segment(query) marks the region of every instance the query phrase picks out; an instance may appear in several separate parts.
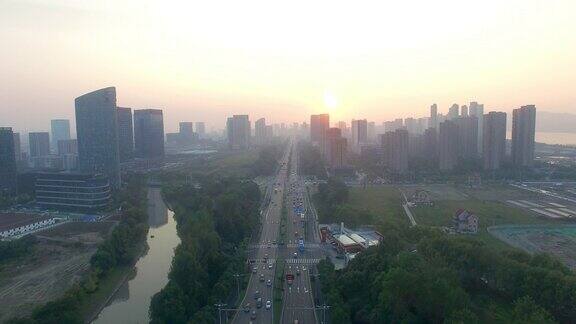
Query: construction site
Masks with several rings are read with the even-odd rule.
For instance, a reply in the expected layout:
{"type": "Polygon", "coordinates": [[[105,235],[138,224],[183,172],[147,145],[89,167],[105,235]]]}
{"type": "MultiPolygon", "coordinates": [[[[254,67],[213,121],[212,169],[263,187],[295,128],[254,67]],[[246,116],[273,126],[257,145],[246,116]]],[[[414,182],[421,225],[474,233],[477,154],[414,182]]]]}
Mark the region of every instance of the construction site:
{"type": "Polygon", "coordinates": [[[58,226],[34,233],[30,237],[34,242],[31,254],[4,265],[0,270],[0,323],[12,318],[29,315],[36,307],[59,297],[85,274],[89,267],[89,260],[99,244],[110,232],[116,222],[67,222],[58,226]]]}

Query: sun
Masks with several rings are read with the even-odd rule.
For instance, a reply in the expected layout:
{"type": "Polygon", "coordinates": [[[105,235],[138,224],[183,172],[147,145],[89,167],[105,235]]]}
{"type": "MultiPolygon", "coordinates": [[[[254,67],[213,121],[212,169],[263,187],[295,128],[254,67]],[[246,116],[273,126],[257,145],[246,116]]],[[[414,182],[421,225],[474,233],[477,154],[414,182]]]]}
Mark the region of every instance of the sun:
{"type": "Polygon", "coordinates": [[[329,109],[335,109],[338,105],[338,101],[336,97],[328,90],[325,90],[324,93],[324,102],[325,106],[329,109]]]}

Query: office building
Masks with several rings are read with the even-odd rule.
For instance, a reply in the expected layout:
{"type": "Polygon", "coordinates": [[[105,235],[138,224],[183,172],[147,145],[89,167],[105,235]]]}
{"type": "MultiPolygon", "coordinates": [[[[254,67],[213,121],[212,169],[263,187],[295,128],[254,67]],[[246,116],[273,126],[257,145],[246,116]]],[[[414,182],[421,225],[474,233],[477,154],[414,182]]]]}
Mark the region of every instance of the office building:
{"type": "Polygon", "coordinates": [[[387,132],[381,136],[381,142],[380,144],[382,148],[384,156],[384,163],[391,172],[397,174],[403,174],[407,172],[408,168],[409,137],[408,130],[403,129],[398,129],[394,131],[387,132]]]}
{"type": "Polygon", "coordinates": [[[318,144],[323,148],[323,144],[326,130],[328,129],[330,124],[329,121],[329,114],[320,114],[318,115],[311,115],[310,120],[310,138],[311,142],[318,144]]]}
{"type": "Polygon", "coordinates": [[[52,151],[56,152],[58,143],[61,140],[70,140],[70,124],[69,120],[65,119],[55,119],[51,121],[51,145],[52,151]]]}
{"type": "Polygon", "coordinates": [[[367,138],[368,142],[375,143],[376,141],[376,126],[375,122],[368,122],[367,127],[367,138]]]}
{"type": "Polygon", "coordinates": [[[362,145],[367,143],[368,139],[368,128],[366,118],[361,120],[352,120],[351,124],[351,128],[352,136],[351,134],[352,144],[351,142],[352,149],[359,153],[362,145]]]}
{"type": "Polygon", "coordinates": [[[439,124],[438,150],[439,152],[439,169],[443,171],[450,171],[457,165],[459,156],[458,152],[459,146],[459,129],[458,124],[454,121],[447,120],[439,124]]]}
{"type": "Polygon", "coordinates": [[[432,128],[437,128],[438,124],[438,117],[437,104],[432,104],[430,108],[430,116],[429,127],[432,128]]]}
{"type": "Polygon", "coordinates": [[[163,113],[161,109],[143,109],[139,110],[134,110],[134,131],[135,155],[140,158],[152,159],[163,158],[165,153],[164,144],[164,136],[163,113]]]}
{"type": "Polygon", "coordinates": [[[193,128],[193,122],[180,122],[179,125],[179,141],[181,145],[188,145],[192,143],[196,137],[193,128]]]}
{"type": "Polygon", "coordinates": [[[417,120],[411,117],[404,119],[405,127],[409,134],[417,134],[417,120]]]}
{"type": "Polygon", "coordinates": [[[265,118],[259,118],[255,123],[255,143],[258,145],[262,145],[266,143],[267,143],[270,138],[267,138],[266,129],[266,125],[265,118]]]}
{"type": "Polygon", "coordinates": [[[196,122],[195,125],[196,132],[199,139],[201,139],[205,138],[206,132],[205,127],[205,123],[203,122],[196,122]]]}
{"type": "Polygon", "coordinates": [[[131,160],[134,156],[134,142],[133,123],[132,108],[118,107],[117,110],[118,135],[119,155],[120,161],[123,162],[131,160]]]}
{"type": "Polygon", "coordinates": [[[536,106],[532,105],[529,105],[513,110],[512,131],[512,163],[518,167],[527,167],[532,166],[534,161],[535,139],[536,106]]]}
{"type": "Polygon", "coordinates": [[[91,174],[101,173],[107,176],[113,188],[119,188],[121,183],[119,161],[118,128],[117,117],[116,90],[113,86],[85,94],[75,99],[76,130],[78,143],[78,162],[80,171],[91,174]]]}
{"type": "Polygon", "coordinates": [[[484,116],[483,160],[483,168],[487,170],[495,170],[499,169],[505,157],[506,145],[506,113],[502,112],[490,112],[484,116]]]}
{"type": "Polygon", "coordinates": [[[78,154],[78,147],[77,140],[75,139],[70,139],[68,140],[60,140],[58,143],[58,149],[57,151],[60,156],[72,154],[78,154]]]}
{"type": "Polygon", "coordinates": [[[32,158],[48,156],[50,153],[50,137],[48,132],[29,132],[29,143],[30,157],[32,158]]]}
{"type": "Polygon", "coordinates": [[[329,167],[333,170],[343,168],[347,162],[346,158],[347,154],[347,139],[342,136],[342,132],[340,128],[328,128],[325,133],[325,158],[329,167]]]}
{"type": "Polygon", "coordinates": [[[476,102],[471,102],[469,106],[469,115],[477,117],[478,123],[478,152],[481,156],[483,154],[482,149],[483,151],[483,133],[484,111],[484,105],[480,104],[476,102]]]}
{"type": "Polygon", "coordinates": [[[17,167],[15,154],[14,135],[12,128],[6,127],[0,127],[0,193],[16,194],[17,190],[17,167]]]}
{"type": "Polygon", "coordinates": [[[251,143],[251,124],[248,115],[234,115],[227,119],[227,135],[229,148],[234,149],[244,149],[249,147],[251,143]]]}
{"type": "Polygon", "coordinates": [[[95,211],[107,206],[111,199],[110,185],[107,178],[103,175],[64,173],[38,173],[34,175],[35,179],[35,190],[36,204],[45,208],[61,210],[88,211],[95,211]]]}

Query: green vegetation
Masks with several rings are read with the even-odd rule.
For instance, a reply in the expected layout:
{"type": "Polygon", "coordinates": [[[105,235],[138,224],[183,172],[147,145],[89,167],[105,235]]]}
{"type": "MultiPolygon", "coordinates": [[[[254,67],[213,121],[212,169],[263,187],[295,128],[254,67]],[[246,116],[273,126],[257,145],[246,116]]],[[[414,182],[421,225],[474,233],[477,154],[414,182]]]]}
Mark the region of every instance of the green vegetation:
{"type": "Polygon", "coordinates": [[[123,217],[111,234],[98,248],[91,260],[89,272],[79,283],[75,285],[60,298],[36,309],[29,319],[14,319],[10,323],[83,323],[92,313],[109,294],[114,288],[119,279],[123,277],[118,269],[129,269],[129,267],[139,255],[141,243],[145,238],[148,230],[146,208],[146,178],[139,175],[131,175],[126,181],[128,185],[117,194],[116,201],[120,201],[123,211],[123,217]]]}
{"type": "Polygon", "coordinates": [[[286,143],[281,144],[273,144],[265,146],[261,148],[258,154],[258,159],[254,163],[252,167],[252,174],[255,176],[269,176],[273,175],[277,168],[278,162],[282,156],[285,149],[286,143]]]}
{"type": "Polygon", "coordinates": [[[238,180],[231,178],[204,178],[199,181],[199,186],[183,184],[164,187],[163,194],[174,211],[181,243],[177,248],[174,256],[167,286],[152,298],[150,312],[152,323],[214,323],[216,315],[215,303],[226,301],[236,284],[234,274],[246,272],[245,261],[245,247],[251,235],[259,223],[258,211],[260,200],[260,192],[255,182],[238,180]]]}
{"type": "Polygon", "coordinates": [[[458,209],[466,209],[476,214],[479,218],[479,233],[474,236],[488,244],[501,248],[512,248],[487,232],[487,227],[497,225],[514,224],[514,225],[537,224],[558,224],[565,223],[561,220],[551,219],[534,215],[526,211],[508,206],[503,203],[494,201],[485,201],[469,199],[470,200],[446,200],[436,201],[434,206],[425,206],[417,207],[412,209],[416,221],[419,225],[438,226],[447,226],[451,225],[452,218],[458,209]]]}
{"type": "Polygon", "coordinates": [[[320,184],[317,192],[314,196],[315,205],[319,215],[319,219],[321,223],[336,223],[343,222],[349,226],[354,227],[361,225],[367,225],[376,224],[385,220],[387,221],[408,224],[401,206],[400,193],[396,188],[388,187],[349,188],[342,182],[335,178],[330,178],[326,184],[320,184]]]}
{"type": "Polygon", "coordinates": [[[32,200],[33,199],[30,195],[26,194],[21,194],[16,196],[12,196],[7,194],[0,193],[0,209],[4,209],[13,206],[13,205],[26,203],[32,200]]]}
{"type": "Polygon", "coordinates": [[[336,271],[327,260],[318,265],[322,280],[322,290],[331,306],[332,323],[388,323],[392,322],[423,323],[547,323],[560,322],[567,323],[576,321],[576,276],[560,263],[545,255],[531,255],[517,251],[501,252],[478,241],[463,237],[449,236],[431,228],[401,226],[389,223],[378,227],[384,237],[382,244],[359,255],[344,270],[336,271]]]}
{"type": "Polygon", "coordinates": [[[327,179],[326,170],[319,150],[310,143],[301,141],[297,146],[299,157],[299,171],[300,175],[315,176],[321,179],[327,179]]]}
{"type": "Polygon", "coordinates": [[[26,236],[17,240],[7,241],[0,241],[0,271],[2,265],[9,261],[13,260],[26,255],[30,253],[34,247],[35,241],[34,237],[30,236],[26,236]]]}

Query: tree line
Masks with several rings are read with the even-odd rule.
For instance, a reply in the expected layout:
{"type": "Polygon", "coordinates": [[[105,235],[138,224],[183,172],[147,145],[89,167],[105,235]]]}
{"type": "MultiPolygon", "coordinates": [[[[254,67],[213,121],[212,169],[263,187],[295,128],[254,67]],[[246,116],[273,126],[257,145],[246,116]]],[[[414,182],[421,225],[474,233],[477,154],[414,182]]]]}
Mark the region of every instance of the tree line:
{"type": "Polygon", "coordinates": [[[196,185],[186,184],[173,185],[163,188],[163,194],[175,213],[178,234],[181,240],[180,245],[176,248],[167,285],[151,299],[150,313],[151,323],[214,323],[218,313],[213,304],[226,301],[236,284],[234,274],[246,272],[245,259],[245,248],[251,235],[259,223],[259,207],[261,196],[258,186],[254,182],[232,178],[200,179],[196,185]]]}
{"type": "Polygon", "coordinates": [[[261,148],[258,153],[258,157],[252,167],[252,174],[255,176],[270,176],[274,174],[278,166],[278,162],[282,156],[286,147],[287,142],[286,141],[282,142],[279,142],[267,145],[261,148]]]}
{"type": "Polygon", "coordinates": [[[320,179],[326,179],[327,177],[324,161],[322,157],[319,149],[308,142],[300,141],[297,146],[299,157],[299,174],[304,175],[315,176],[320,179]]]}
{"type": "Polygon", "coordinates": [[[100,245],[90,261],[90,267],[88,273],[76,284],[67,291],[62,297],[37,308],[30,317],[10,320],[9,323],[20,323],[33,324],[37,323],[48,324],[61,324],[84,323],[86,319],[83,310],[87,309],[86,305],[91,303],[93,294],[97,292],[101,282],[107,279],[111,271],[118,267],[132,264],[140,254],[140,249],[148,231],[146,204],[146,197],[147,193],[146,178],[141,175],[128,175],[126,181],[126,186],[114,196],[115,205],[120,207],[122,211],[122,216],[119,223],[112,232],[100,245]]]}
{"type": "Polygon", "coordinates": [[[336,177],[331,177],[324,183],[319,184],[317,193],[313,197],[319,217],[320,223],[338,223],[343,222],[351,227],[355,227],[361,225],[372,224],[376,218],[373,214],[363,209],[356,208],[348,204],[349,194],[349,190],[345,183],[336,177]]]}
{"type": "Polygon", "coordinates": [[[382,243],[356,256],[345,269],[336,271],[330,261],[323,261],[318,265],[323,291],[328,304],[332,306],[330,313],[333,323],[519,323],[576,323],[576,275],[558,261],[545,254],[531,255],[517,250],[502,252],[471,238],[450,236],[430,228],[400,226],[395,224],[384,224],[379,228],[384,237],[382,243]]]}

